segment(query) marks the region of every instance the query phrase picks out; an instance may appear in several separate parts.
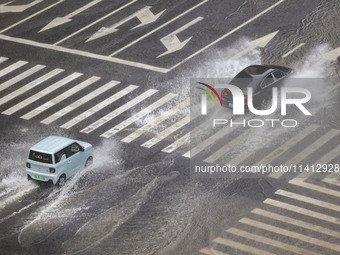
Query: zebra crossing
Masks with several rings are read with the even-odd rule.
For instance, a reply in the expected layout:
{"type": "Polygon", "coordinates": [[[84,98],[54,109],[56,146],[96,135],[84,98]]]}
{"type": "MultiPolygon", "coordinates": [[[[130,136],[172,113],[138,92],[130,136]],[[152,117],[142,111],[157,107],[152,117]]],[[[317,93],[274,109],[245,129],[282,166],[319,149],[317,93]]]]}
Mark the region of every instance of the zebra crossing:
{"type": "MultiPolygon", "coordinates": [[[[1,113],[8,116],[16,114],[26,121],[35,118],[45,125],[58,123],[62,129],[78,129],[82,133],[89,134],[95,132],[102,138],[117,137],[118,132],[120,141],[127,144],[132,143],[138,143],[141,147],[150,149],[161,143],[163,147],[159,149],[165,153],[172,153],[178,150],[183,158],[199,159],[207,163],[221,162],[225,164],[239,165],[245,162],[256,150],[250,146],[242,148],[241,152],[236,152],[235,148],[240,149],[240,144],[247,144],[247,139],[257,134],[255,129],[247,128],[223,128],[214,133],[202,133],[200,141],[189,144],[191,133],[208,130],[211,123],[203,120],[192,126],[191,121],[197,120],[201,116],[199,112],[189,113],[190,101],[188,97],[183,100],[179,100],[179,95],[172,93],[166,94],[154,89],[142,89],[139,85],[125,84],[116,80],[106,81],[102,78],[97,76],[87,76],[78,72],[70,73],[61,68],[50,69],[44,65],[38,64],[34,65],[22,60],[12,61],[5,57],[0,57],[0,74],[1,80],[0,89],[1,93],[0,100],[1,113]],[[227,153],[233,153],[233,158],[224,158],[227,153]],[[147,122],[147,118],[151,114],[155,115],[147,122]],[[214,147],[214,152],[206,149],[210,147],[214,147]],[[225,139],[225,144],[216,145],[225,139]],[[77,109],[81,113],[75,114],[77,109]],[[67,105],[67,100],[72,102],[67,105]],[[131,125],[134,129],[128,129],[131,125]]],[[[254,165],[267,164],[272,162],[306,139],[313,141],[307,148],[290,159],[286,164],[297,164],[326,144],[331,143],[339,134],[339,130],[334,129],[328,130],[325,134],[318,136],[319,125],[311,124],[300,129],[297,133],[293,133],[285,139],[277,139],[279,134],[273,135],[272,141],[283,140],[276,148],[256,162],[250,162],[254,165]]],[[[338,154],[338,150],[334,149],[324,155],[326,160],[330,157],[335,158],[338,154]]],[[[246,116],[245,119],[237,118],[233,122],[244,122],[251,118],[246,116]]],[[[274,178],[281,178],[282,172],[269,175],[274,178]]],[[[263,141],[262,147],[267,145],[263,141]]]]}
{"type": "Polygon", "coordinates": [[[332,173],[321,179],[319,178],[302,179],[297,177],[290,181],[288,187],[284,190],[279,188],[275,193],[275,198],[266,198],[261,206],[252,210],[250,214],[238,221],[237,225],[228,229],[219,237],[213,239],[211,245],[200,250],[200,254],[216,255],[229,254],[238,254],[238,252],[249,254],[285,254],[289,253],[306,255],[315,254],[340,254],[340,231],[337,230],[340,224],[340,217],[336,216],[340,212],[339,191],[339,173],[332,173]],[[327,194],[326,199],[321,200],[317,197],[327,194]],[[291,191],[291,189],[298,189],[298,191],[291,191]],[[334,224],[334,228],[330,227],[334,224]]]}

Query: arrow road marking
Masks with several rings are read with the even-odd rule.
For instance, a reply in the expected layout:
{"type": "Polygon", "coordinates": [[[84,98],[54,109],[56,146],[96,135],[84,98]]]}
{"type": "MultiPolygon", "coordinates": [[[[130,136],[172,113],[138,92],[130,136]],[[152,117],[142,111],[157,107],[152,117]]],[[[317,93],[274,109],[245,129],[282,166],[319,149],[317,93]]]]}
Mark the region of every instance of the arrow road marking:
{"type": "Polygon", "coordinates": [[[22,12],[31,7],[43,1],[44,0],[36,0],[28,4],[24,5],[19,5],[9,6],[7,5],[13,2],[13,1],[5,3],[0,5],[0,13],[15,12],[15,13],[22,12]]]}
{"type": "Polygon", "coordinates": [[[257,48],[264,48],[276,35],[279,31],[276,31],[267,35],[257,39],[251,42],[249,47],[238,53],[229,59],[230,60],[234,60],[238,59],[242,57],[253,50],[257,48]]]}
{"type": "Polygon", "coordinates": [[[141,24],[138,25],[131,29],[139,28],[138,27],[146,25],[155,21],[162,15],[165,10],[162,11],[156,15],[153,14],[150,10],[151,6],[147,6],[132,14],[120,21],[109,27],[103,27],[100,29],[94,34],[85,42],[87,42],[106,36],[115,32],[118,31],[117,27],[118,27],[130,20],[134,18],[138,18],[140,20],[141,24]]]}
{"type": "Polygon", "coordinates": [[[71,21],[72,21],[72,17],[73,17],[88,9],[102,1],[103,0],[95,0],[91,2],[78,9],[67,15],[63,17],[58,17],[52,20],[52,21],[39,31],[40,32],[62,25],[71,21]]]}
{"type": "Polygon", "coordinates": [[[158,56],[157,58],[182,49],[187,43],[191,40],[192,36],[182,42],[178,39],[177,34],[181,32],[200,21],[204,18],[202,17],[198,17],[175,31],[164,37],[159,40],[163,43],[162,44],[167,48],[167,51],[158,56]]]}
{"type": "MultiPolygon", "coordinates": [[[[242,24],[236,27],[224,35],[214,41],[196,52],[186,58],[175,65],[171,67],[169,71],[176,68],[202,52],[229,36],[237,31],[263,15],[277,6],[284,2],[286,0],[280,0],[266,9],[248,20],[242,24]]],[[[118,51],[113,54],[111,54],[111,56],[117,53],[118,53],[118,51]]]]}

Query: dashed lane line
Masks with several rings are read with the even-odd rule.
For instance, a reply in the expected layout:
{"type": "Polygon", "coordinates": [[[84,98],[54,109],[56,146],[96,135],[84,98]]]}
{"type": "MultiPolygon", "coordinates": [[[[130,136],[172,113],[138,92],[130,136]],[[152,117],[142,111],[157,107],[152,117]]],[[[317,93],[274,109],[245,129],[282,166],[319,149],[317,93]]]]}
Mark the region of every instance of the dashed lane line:
{"type": "Polygon", "coordinates": [[[104,133],[100,135],[101,137],[108,138],[114,135],[125,128],[139,119],[145,116],[171,100],[172,99],[178,96],[177,94],[169,93],[155,102],[150,105],[137,113],[126,119],[109,130],[104,133]]]}
{"type": "Polygon", "coordinates": [[[101,79],[102,78],[95,76],[93,76],[84,81],[56,97],[42,105],[35,109],[20,117],[24,119],[28,120],[38,115],[57,104],[68,98],[78,92],[79,92],[87,87],[92,84],[101,79]]]}

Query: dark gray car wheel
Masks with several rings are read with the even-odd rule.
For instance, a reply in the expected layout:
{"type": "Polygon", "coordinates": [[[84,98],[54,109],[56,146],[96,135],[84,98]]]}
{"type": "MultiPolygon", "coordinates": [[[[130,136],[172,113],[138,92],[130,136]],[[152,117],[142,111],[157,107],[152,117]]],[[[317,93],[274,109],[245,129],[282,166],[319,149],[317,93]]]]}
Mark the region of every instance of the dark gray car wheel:
{"type": "Polygon", "coordinates": [[[92,157],[88,157],[85,164],[85,167],[87,167],[91,165],[92,165],[93,161],[93,158],[92,157]]]}
{"type": "Polygon", "coordinates": [[[63,175],[61,175],[57,183],[58,187],[60,188],[64,186],[66,182],[66,177],[63,173],[63,175]]]}

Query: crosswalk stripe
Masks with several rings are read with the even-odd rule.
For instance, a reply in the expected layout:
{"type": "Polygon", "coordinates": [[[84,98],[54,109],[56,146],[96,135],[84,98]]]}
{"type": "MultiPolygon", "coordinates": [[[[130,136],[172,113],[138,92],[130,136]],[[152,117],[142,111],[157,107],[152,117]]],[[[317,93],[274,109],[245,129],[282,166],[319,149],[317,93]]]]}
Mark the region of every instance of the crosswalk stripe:
{"type": "Polygon", "coordinates": [[[314,205],[322,207],[328,209],[340,212],[340,206],[335,204],[330,203],[319,200],[305,196],[279,189],[275,193],[279,195],[287,197],[300,201],[314,205]]]}
{"type": "Polygon", "coordinates": [[[121,140],[122,142],[129,143],[136,139],[149,130],[158,125],[169,118],[170,117],[175,115],[186,107],[189,106],[190,100],[186,100],[184,101],[163,113],[151,122],[138,129],[121,140]]]}
{"type": "Polygon", "coordinates": [[[155,102],[150,105],[139,112],[133,115],[127,119],[100,135],[101,137],[108,138],[114,135],[123,129],[136,121],[141,118],[158,108],[177,96],[177,94],[169,93],[155,102]]]}
{"type": "Polygon", "coordinates": [[[5,82],[0,85],[0,91],[1,91],[13,85],[35,73],[41,70],[47,66],[41,65],[36,65],[28,70],[16,76],[5,82]]]}
{"type": "MultiPolygon", "coordinates": [[[[326,164],[330,162],[337,157],[339,157],[340,155],[340,145],[337,146],[337,147],[333,149],[329,152],[326,154],[321,158],[313,162],[315,165],[315,163],[320,164],[326,164]]],[[[301,173],[295,178],[305,178],[305,179],[310,177],[310,176],[314,174],[314,172],[312,171],[305,171],[301,173]]],[[[334,178],[330,178],[331,180],[333,179],[334,181],[334,178]]],[[[326,180],[325,182],[327,182],[327,177],[326,180]]]]}
{"type": "Polygon", "coordinates": [[[232,247],[245,252],[251,253],[257,255],[273,255],[275,254],[264,250],[253,247],[237,242],[223,238],[219,237],[215,239],[214,238],[213,242],[218,243],[223,245],[232,247]]]}
{"type": "Polygon", "coordinates": [[[340,219],[338,218],[327,215],[303,208],[279,201],[271,199],[266,199],[264,202],[264,203],[287,210],[301,214],[321,220],[340,225],[340,219]]]}
{"type": "Polygon", "coordinates": [[[1,70],[0,71],[0,77],[2,77],[7,74],[27,64],[29,62],[25,61],[19,61],[1,70]]]}
{"type": "Polygon", "coordinates": [[[310,134],[316,130],[319,126],[312,124],[291,138],[283,144],[276,149],[270,153],[265,157],[253,165],[259,166],[260,164],[265,165],[273,161],[279,156],[283,154],[285,152],[289,150],[310,134]]]}
{"type": "MultiPolygon", "coordinates": [[[[299,153],[285,163],[285,165],[296,165],[304,159],[311,155],[311,154],[331,140],[335,137],[339,135],[339,130],[336,130],[332,129],[325,134],[321,137],[305,148],[299,153]]],[[[268,176],[274,178],[278,178],[284,174],[284,172],[275,172],[277,173],[272,173],[268,176]]]]}
{"type": "MultiPolygon", "coordinates": [[[[195,147],[184,154],[181,156],[191,158],[196,156],[199,153],[205,149],[216,141],[224,137],[236,129],[230,128],[222,128],[217,132],[213,134],[213,135],[206,139],[195,147]]],[[[241,117],[237,119],[233,122],[239,122],[241,119],[241,117]]]]}
{"type": "Polygon", "coordinates": [[[317,185],[305,182],[306,179],[302,178],[298,178],[300,179],[295,178],[295,179],[290,180],[289,183],[305,188],[329,195],[337,197],[340,197],[340,192],[327,188],[317,185]]]}
{"type": "Polygon", "coordinates": [[[8,60],[8,58],[4,57],[0,57],[0,64],[8,60]]]}
{"type": "Polygon", "coordinates": [[[170,135],[190,122],[190,113],[183,118],[166,129],[151,139],[142,144],[141,146],[148,148],[149,148],[160,142],[162,140],[170,135]]]}
{"type": "Polygon", "coordinates": [[[80,131],[80,132],[85,133],[89,133],[93,131],[106,123],[117,116],[144,100],[157,92],[157,90],[151,89],[147,90],[147,91],[133,99],[127,103],[123,105],[106,115],[97,121],[88,126],[80,131]]]}
{"type": "Polygon", "coordinates": [[[99,103],[93,107],[84,112],[62,125],[61,124],[61,128],[69,129],[70,128],[85,119],[99,111],[119,99],[136,89],[139,87],[134,85],[129,85],[129,86],[125,88],[117,93],[116,93],[110,97],[99,103]]]}
{"type": "Polygon", "coordinates": [[[199,251],[201,253],[209,255],[229,255],[229,254],[215,250],[215,249],[210,248],[206,247],[208,248],[204,248],[199,251]]]}
{"type": "Polygon", "coordinates": [[[182,137],[178,139],[173,143],[163,149],[162,148],[162,152],[170,153],[182,146],[184,144],[188,142],[189,142],[190,138],[190,132],[186,134],[182,137]]]}
{"type": "Polygon", "coordinates": [[[41,123],[45,124],[49,124],[60,118],[64,116],[68,113],[72,111],[91,100],[92,99],[102,94],[108,90],[120,83],[116,81],[111,81],[100,87],[88,94],[62,109],[41,121],[41,123]]]}
{"type": "Polygon", "coordinates": [[[268,245],[272,246],[302,255],[320,255],[322,254],[318,253],[291,245],[262,236],[257,235],[241,230],[235,228],[231,228],[227,230],[226,231],[226,232],[245,238],[258,242],[268,245]]]}
{"type": "Polygon", "coordinates": [[[96,76],[92,76],[92,77],[84,81],[70,89],[49,101],[35,109],[20,117],[24,119],[28,120],[36,116],[50,108],[62,101],[68,98],[74,94],[87,87],[97,81],[101,79],[101,78],[96,76]]]}
{"type": "Polygon", "coordinates": [[[238,222],[261,229],[282,235],[292,238],[300,240],[314,245],[318,245],[318,246],[340,252],[340,246],[336,244],[321,240],[308,236],[295,232],[274,226],[258,221],[247,218],[243,218],[238,222]]]}
{"type": "Polygon", "coordinates": [[[246,140],[252,131],[254,129],[249,129],[244,132],[240,134],[240,135],[233,139],[218,150],[209,156],[208,158],[204,159],[204,162],[209,163],[213,163],[225,155],[230,151],[234,149],[235,147],[236,146],[240,144],[245,140],[246,140]]]}
{"type": "Polygon", "coordinates": [[[51,78],[64,71],[65,70],[61,69],[57,68],[31,82],[20,88],[7,95],[4,97],[0,98],[0,105],[1,105],[20,95],[37,86],[47,80],[51,78]]]}
{"type": "Polygon", "coordinates": [[[2,114],[9,115],[10,115],[27,106],[54,91],[63,86],[67,84],[73,80],[83,75],[82,73],[78,73],[76,72],[72,74],[53,84],[42,90],[30,97],[26,99],[6,110],[2,112],[2,114]]]}
{"type": "Polygon", "coordinates": [[[279,221],[293,225],[310,230],[321,233],[326,235],[331,236],[338,238],[340,238],[340,232],[316,225],[303,221],[299,220],[279,214],[257,208],[251,211],[251,212],[255,214],[279,221]]]}

